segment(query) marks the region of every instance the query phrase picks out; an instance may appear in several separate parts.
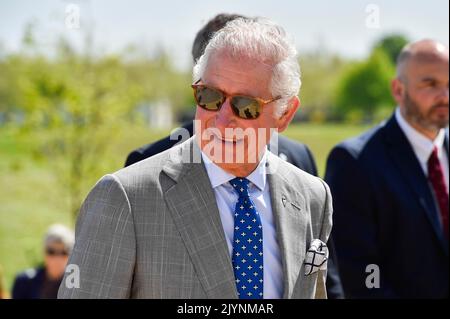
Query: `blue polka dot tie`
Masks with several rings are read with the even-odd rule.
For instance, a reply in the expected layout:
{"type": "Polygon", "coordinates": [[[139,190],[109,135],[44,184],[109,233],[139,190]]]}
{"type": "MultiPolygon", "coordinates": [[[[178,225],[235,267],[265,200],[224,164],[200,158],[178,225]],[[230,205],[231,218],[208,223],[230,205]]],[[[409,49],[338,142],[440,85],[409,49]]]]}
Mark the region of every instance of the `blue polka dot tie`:
{"type": "Polygon", "coordinates": [[[235,209],[234,226],[233,250],[232,261],[238,295],[240,299],[263,299],[263,293],[264,276],[263,265],[263,231],[260,216],[249,196],[248,189],[249,181],[245,178],[237,178],[229,181],[239,196],[235,209]]]}

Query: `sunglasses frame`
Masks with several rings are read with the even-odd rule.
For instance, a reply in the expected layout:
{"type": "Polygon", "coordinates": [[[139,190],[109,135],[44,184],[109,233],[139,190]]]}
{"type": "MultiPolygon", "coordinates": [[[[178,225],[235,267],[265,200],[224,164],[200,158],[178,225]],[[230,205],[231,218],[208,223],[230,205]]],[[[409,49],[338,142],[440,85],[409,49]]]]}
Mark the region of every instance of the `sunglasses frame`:
{"type": "MultiPolygon", "coordinates": [[[[266,100],[260,98],[238,94],[233,95],[225,92],[224,91],[209,85],[200,84],[198,83],[202,80],[200,79],[193,84],[191,86],[194,91],[194,98],[198,106],[205,110],[215,112],[219,111],[227,99],[235,97],[241,97],[254,100],[258,103],[259,107],[259,111],[266,105],[282,98],[278,96],[272,99],[266,100]],[[197,100],[196,91],[199,88],[206,88],[214,90],[222,94],[223,96],[223,101],[219,107],[215,110],[209,109],[200,105],[199,101],[197,100]]],[[[231,108],[234,114],[238,117],[242,119],[249,120],[255,120],[260,116],[261,112],[258,112],[258,116],[251,118],[244,118],[239,115],[239,112],[236,107],[232,106],[230,101],[231,108]]]]}
{"type": "Polygon", "coordinates": [[[50,248],[46,248],[45,251],[46,255],[49,256],[68,256],[69,254],[66,250],[62,250],[50,248]]]}

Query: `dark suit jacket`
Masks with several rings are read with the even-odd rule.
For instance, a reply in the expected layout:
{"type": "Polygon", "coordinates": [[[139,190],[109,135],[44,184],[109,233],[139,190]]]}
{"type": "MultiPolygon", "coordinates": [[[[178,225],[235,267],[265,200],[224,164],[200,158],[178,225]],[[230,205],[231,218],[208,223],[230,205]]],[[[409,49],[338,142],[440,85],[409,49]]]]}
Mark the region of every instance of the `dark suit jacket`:
{"type": "MultiPolygon", "coordinates": [[[[332,191],[334,211],[334,225],[333,232],[341,278],[346,297],[361,298],[443,298],[449,297],[449,271],[448,242],[444,237],[438,213],[430,186],[409,142],[399,126],[394,115],[389,121],[358,137],[346,141],[334,148],[329,156],[325,178],[332,191]],[[366,267],[369,263],[379,265],[380,275],[380,288],[368,289],[365,284],[367,276],[373,272],[366,273],[366,267]]],[[[448,151],[448,140],[446,146],[448,151]]]]}
{"type": "MultiPolygon", "coordinates": [[[[297,167],[317,177],[317,167],[311,152],[307,146],[301,143],[299,143],[280,135],[278,143],[278,155],[284,154],[285,160],[297,167]]],[[[158,141],[144,146],[133,151],[128,155],[125,166],[128,166],[169,149],[180,141],[182,134],[178,134],[180,130],[187,129],[191,137],[193,133],[193,123],[191,122],[184,125],[179,131],[174,132],[173,136],[178,136],[179,138],[172,141],[169,136],[158,141]]],[[[328,263],[327,282],[326,282],[328,298],[333,299],[343,298],[343,292],[335,259],[335,252],[331,236],[328,241],[328,245],[330,253],[330,259],[328,263]]]]}
{"type": "Polygon", "coordinates": [[[37,267],[39,268],[29,269],[19,274],[16,277],[13,285],[12,298],[15,299],[41,299],[45,298],[56,299],[57,297],[58,288],[61,282],[62,278],[54,281],[50,281],[46,280],[45,267],[37,267]],[[43,295],[44,291],[43,290],[45,284],[49,290],[48,290],[46,294],[47,295],[43,295]]]}

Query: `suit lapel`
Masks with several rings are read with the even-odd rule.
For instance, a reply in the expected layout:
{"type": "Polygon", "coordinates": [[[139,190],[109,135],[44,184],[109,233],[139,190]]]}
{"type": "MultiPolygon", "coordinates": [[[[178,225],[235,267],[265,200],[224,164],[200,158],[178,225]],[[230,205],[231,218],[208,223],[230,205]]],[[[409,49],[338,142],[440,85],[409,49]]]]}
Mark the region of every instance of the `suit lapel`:
{"type": "Polygon", "coordinates": [[[274,166],[276,166],[276,172],[268,175],[272,208],[277,232],[277,238],[282,257],[284,290],[283,297],[286,299],[291,298],[295,284],[299,276],[305,255],[306,235],[306,229],[308,222],[305,212],[305,202],[303,196],[295,190],[290,187],[285,177],[281,161],[275,155],[270,154],[268,159],[269,171],[272,171],[274,166]]]}
{"type": "Polygon", "coordinates": [[[165,193],[165,200],[171,212],[177,228],[181,235],[202,285],[208,298],[219,298],[236,299],[237,295],[231,261],[214,193],[205,169],[202,163],[181,163],[179,159],[187,152],[197,152],[197,157],[201,152],[192,138],[172,151],[171,161],[170,159],[162,170],[173,180],[167,185],[163,186],[165,193]]]}
{"type": "MultiPolygon", "coordinates": [[[[237,299],[237,295],[232,265],[215,197],[206,171],[202,163],[181,163],[182,153],[189,152],[189,147],[195,152],[200,152],[192,137],[189,141],[173,149],[171,158],[162,170],[170,177],[170,182],[162,182],[166,202],[187,249],[208,298],[216,298],[237,299]]],[[[275,167],[277,172],[268,175],[271,201],[277,233],[277,239],[280,247],[283,269],[283,279],[284,287],[283,298],[291,298],[304,261],[308,220],[303,196],[297,191],[289,186],[281,160],[269,152],[268,163],[269,171],[275,167]]]]}
{"type": "Polygon", "coordinates": [[[405,180],[417,196],[416,197],[428,219],[434,232],[445,251],[448,253],[448,243],[445,239],[439,221],[439,213],[434,200],[428,181],[412,148],[412,147],[393,116],[386,124],[385,129],[385,141],[389,146],[388,151],[398,169],[405,180]]]}

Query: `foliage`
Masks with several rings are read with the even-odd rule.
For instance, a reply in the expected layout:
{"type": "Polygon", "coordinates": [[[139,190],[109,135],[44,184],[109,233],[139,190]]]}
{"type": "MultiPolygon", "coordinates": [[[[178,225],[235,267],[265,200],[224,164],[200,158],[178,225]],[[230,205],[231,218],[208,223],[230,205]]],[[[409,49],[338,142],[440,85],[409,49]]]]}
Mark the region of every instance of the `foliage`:
{"type": "Polygon", "coordinates": [[[395,65],[398,56],[404,46],[410,41],[405,35],[396,33],[391,33],[393,34],[386,35],[376,42],[373,49],[382,49],[388,56],[391,62],[395,65]]]}
{"type": "Polygon", "coordinates": [[[377,113],[382,109],[393,107],[394,103],[390,90],[390,83],[395,73],[395,69],[386,53],[380,49],[375,49],[367,61],[363,61],[352,66],[343,76],[337,89],[336,112],[345,116],[349,120],[356,122],[362,121],[373,122],[377,113]]]}
{"type": "MultiPolygon", "coordinates": [[[[107,167],[108,160],[106,156],[113,140],[120,139],[126,128],[143,124],[142,104],[147,107],[161,100],[169,101],[172,111],[178,114],[191,110],[194,103],[190,87],[191,77],[190,72],[182,72],[174,68],[168,55],[161,49],[151,57],[134,47],[118,54],[95,54],[88,35],[83,50],[77,51],[65,39],[60,39],[52,48],[51,55],[40,50],[46,47],[36,41],[33,31],[35,26],[31,23],[25,28],[22,51],[14,53],[0,52],[0,125],[10,124],[20,128],[18,135],[36,137],[35,143],[31,144],[33,160],[52,163],[57,185],[64,191],[69,203],[68,210],[74,219],[87,190],[107,167]]],[[[302,103],[299,116],[317,122],[325,122],[332,115],[357,122],[363,119],[372,120],[381,114],[386,114],[386,109],[392,105],[389,89],[389,81],[394,72],[391,60],[405,40],[400,35],[390,35],[380,40],[367,60],[360,62],[350,61],[324,50],[319,50],[301,55],[302,79],[303,84],[300,95],[302,103]]],[[[18,161],[14,169],[21,169],[18,161]]]]}
{"type": "Polygon", "coordinates": [[[70,204],[68,209],[75,218],[85,194],[85,190],[94,183],[106,160],[103,156],[113,140],[119,137],[128,123],[139,123],[142,119],[136,110],[139,105],[167,98],[176,109],[191,104],[191,94],[187,79],[190,75],[174,71],[165,53],[151,59],[145,57],[129,61],[118,55],[104,55],[97,57],[91,54],[89,48],[83,53],[77,53],[64,39],[58,43],[55,54],[51,57],[39,53],[31,40],[32,35],[27,34],[24,52],[6,55],[0,62],[0,111],[5,121],[21,125],[20,135],[46,136],[33,145],[35,158],[52,162],[59,187],[65,189],[70,204]]]}
{"type": "Polygon", "coordinates": [[[345,71],[352,63],[340,57],[323,51],[301,55],[300,60],[302,79],[302,86],[300,92],[301,107],[299,112],[300,116],[307,116],[311,122],[320,123],[326,121],[330,115],[330,111],[335,104],[337,84],[345,71]]]}

